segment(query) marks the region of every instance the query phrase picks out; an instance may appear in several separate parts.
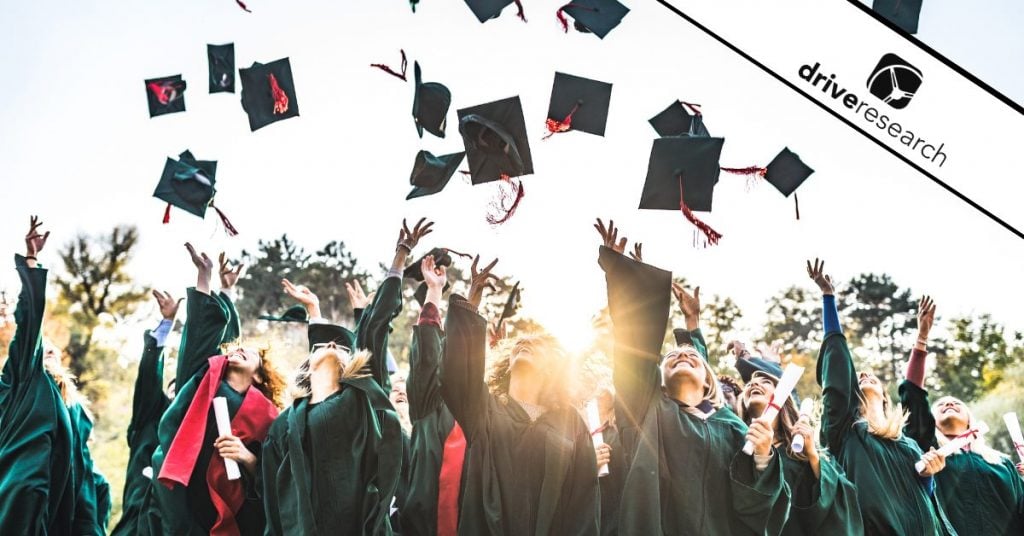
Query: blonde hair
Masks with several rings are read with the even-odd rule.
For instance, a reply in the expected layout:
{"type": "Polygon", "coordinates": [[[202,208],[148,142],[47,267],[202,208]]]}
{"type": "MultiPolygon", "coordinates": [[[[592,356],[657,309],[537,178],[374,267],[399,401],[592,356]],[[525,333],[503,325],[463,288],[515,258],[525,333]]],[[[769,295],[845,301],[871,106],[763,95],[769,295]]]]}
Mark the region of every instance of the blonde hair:
{"type": "MultiPolygon", "coordinates": [[[[721,391],[717,376],[711,366],[694,346],[687,344],[683,344],[673,347],[677,350],[693,351],[701,360],[705,373],[703,400],[708,401],[716,411],[726,405],[726,401],[721,391]]],[[[662,364],[667,355],[662,357],[662,364]]],[[[665,379],[662,378],[663,388],[665,379]]]]}
{"type": "Polygon", "coordinates": [[[519,351],[526,348],[550,355],[543,371],[544,383],[541,393],[540,405],[548,409],[562,409],[574,406],[573,374],[568,374],[572,365],[568,354],[554,336],[547,334],[527,334],[516,338],[502,340],[495,350],[496,359],[490,366],[486,382],[491,393],[507,404],[511,373],[511,360],[519,351]]]}
{"type": "Polygon", "coordinates": [[[76,404],[80,405],[89,418],[93,420],[93,416],[88,408],[88,401],[77,388],[76,376],[65,367],[59,356],[54,359],[43,359],[44,368],[56,385],[60,393],[62,401],[66,407],[70,408],[76,404]]]}
{"type": "Polygon", "coordinates": [[[893,440],[899,439],[908,420],[910,414],[902,409],[902,405],[893,406],[890,395],[883,390],[883,417],[879,419],[875,417],[869,409],[869,405],[863,391],[858,387],[856,394],[860,402],[860,418],[867,423],[869,432],[873,435],[886,439],[893,440]]]}
{"type": "MultiPolygon", "coordinates": [[[[970,450],[979,455],[988,463],[994,465],[998,465],[1002,464],[1004,460],[1010,457],[994,449],[987,444],[984,435],[980,435],[971,443],[970,450]]],[[[951,398],[961,404],[967,413],[968,417],[968,430],[970,430],[973,419],[973,414],[965,403],[956,397],[949,396],[942,397],[930,406],[934,414],[934,407],[939,405],[942,398],[951,398]]],[[[941,447],[949,443],[950,439],[938,429],[936,425],[935,433],[938,446],[941,447]]],[[[952,454],[957,455],[963,452],[959,450],[952,454]]]]}
{"type": "MultiPolygon", "coordinates": [[[[339,370],[339,385],[343,380],[366,377],[370,375],[369,362],[371,355],[369,350],[360,350],[353,355],[340,348],[334,349],[334,354],[339,370]]],[[[310,356],[307,356],[297,368],[290,393],[294,400],[311,396],[311,381],[310,356]]]]}
{"type": "MultiPolygon", "coordinates": [[[[806,450],[798,453],[793,450],[792,443],[795,426],[800,417],[799,411],[792,396],[784,403],[774,424],[776,437],[785,447],[787,454],[790,458],[807,461],[808,457],[806,450]]],[[[745,391],[740,391],[737,396],[738,402],[738,415],[748,426],[754,418],[748,411],[745,391]]],[[[764,377],[772,381],[773,385],[778,385],[779,378],[757,370],[753,375],[751,381],[758,377],[764,377]]]]}

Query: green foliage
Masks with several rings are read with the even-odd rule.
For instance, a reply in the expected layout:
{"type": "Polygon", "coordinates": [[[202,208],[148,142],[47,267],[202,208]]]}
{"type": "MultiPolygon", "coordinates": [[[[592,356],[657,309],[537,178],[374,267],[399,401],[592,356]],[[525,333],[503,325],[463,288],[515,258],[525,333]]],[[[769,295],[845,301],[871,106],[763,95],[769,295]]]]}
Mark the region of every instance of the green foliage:
{"type": "Polygon", "coordinates": [[[985,314],[975,317],[962,317],[951,320],[951,336],[948,340],[939,342],[935,347],[936,365],[930,386],[947,395],[955,396],[966,401],[976,400],[985,393],[992,391],[1004,380],[1007,368],[1024,361],[1024,346],[1020,346],[1020,333],[1011,340],[1007,337],[1003,326],[993,321],[990,315],[985,314]]]}
{"type": "Polygon", "coordinates": [[[792,286],[783,290],[769,299],[767,313],[767,321],[764,327],[763,340],[768,341],[782,340],[784,353],[816,354],[822,335],[822,322],[821,301],[816,291],[812,293],[802,287],[792,286]]]}
{"type": "MultiPolygon", "coordinates": [[[[1010,412],[1016,412],[1019,419],[1024,419],[1024,362],[1019,355],[1017,363],[1010,367],[1002,369],[1003,380],[990,391],[982,395],[971,407],[973,417],[988,424],[991,430],[986,439],[990,446],[1003,453],[1011,455],[1016,463],[1022,461],[1017,456],[1004,423],[1003,414],[1010,412]]],[[[1021,353],[1018,347],[1018,354],[1021,353]]]]}
{"type": "Polygon", "coordinates": [[[884,384],[894,386],[900,377],[900,372],[910,349],[908,338],[916,325],[916,301],[912,299],[910,289],[903,289],[886,274],[869,274],[858,275],[848,283],[846,289],[839,294],[839,304],[845,330],[861,352],[858,357],[869,366],[884,384]]]}

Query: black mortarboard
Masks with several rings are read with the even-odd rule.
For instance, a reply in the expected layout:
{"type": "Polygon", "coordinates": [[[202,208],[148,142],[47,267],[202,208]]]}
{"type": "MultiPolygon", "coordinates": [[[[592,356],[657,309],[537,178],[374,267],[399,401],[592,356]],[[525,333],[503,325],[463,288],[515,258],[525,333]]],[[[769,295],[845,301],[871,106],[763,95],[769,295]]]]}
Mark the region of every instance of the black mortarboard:
{"type": "Polygon", "coordinates": [[[459,130],[463,138],[470,168],[471,180],[474,185],[499,180],[505,175],[509,177],[516,177],[533,173],[532,160],[520,98],[516,96],[496,101],[458,110],[459,130]]]}
{"type": "Polygon", "coordinates": [[[255,63],[249,68],[244,68],[239,71],[242,86],[241,97],[242,106],[249,118],[250,129],[254,131],[275,122],[299,115],[299,111],[289,59],[284,58],[265,64],[255,63]]]}
{"type": "Polygon", "coordinates": [[[221,45],[207,45],[208,59],[209,83],[209,92],[214,93],[227,92],[234,93],[235,87],[235,70],[234,47],[233,43],[221,45]]]}
{"type": "Polygon", "coordinates": [[[414,77],[415,83],[413,108],[412,113],[419,136],[422,138],[424,130],[441,138],[445,137],[446,118],[451,102],[451,93],[447,87],[435,82],[421,83],[421,71],[418,62],[414,62],[414,77]]]}
{"type": "Polygon", "coordinates": [[[435,156],[428,151],[420,150],[417,155],[410,178],[410,182],[413,187],[406,200],[434,194],[443,190],[463,160],[466,153],[462,152],[439,156],[435,156]]]}
{"type": "Polygon", "coordinates": [[[683,102],[677,100],[648,121],[661,137],[687,135],[709,137],[710,135],[703,122],[703,117],[700,113],[691,114],[683,102]]]}
{"type": "Polygon", "coordinates": [[[485,22],[490,19],[498,17],[504,8],[513,3],[513,0],[465,0],[466,3],[481,23],[485,22]]]}
{"type": "Polygon", "coordinates": [[[554,79],[548,113],[548,130],[552,133],[576,130],[602,136],[605,132],[612,88],[612,84],[593,80],[559,72],[556,71],[554,79]]]}
{"type": "Polygon", "coordinates": [[[259,316],[259,319],[277,322],[283,322],[308,323],[308,317],[306,309],[301,305],[294,305],[286,310],[283,314],[279,316],[267,315],[259,316]]]}
{"type": "Polygon", "coordinates": [[[572,17],[575,21],[577,29],[582,26],[602,39],[621,22],[622,18],[629,12],[628,8],[616,0],[572,0],[572,2],[564,6],[560,10],[572,17]]]}
{"type": "Polygon", "coordinates": [[[788,197],[815,171],[800,160],[798,155],[785,147],[766,167],[765,179],[779,190],[784,196],[788,197]]]}
{"type": "Polygon", "coordinates": [[[424,259],[428,256],[434,256],[435,266],[442,267],[448,267],[452,265],[452,258],[447,248],[433,248],[426,254],[418,259],[407,267],[405,269],[403,273],[403,277],[419,282],[424,281],[421,264],[424,259]]]}
{"type": "Polygon", "coordinates": [[[741,377],[745,383],[749,383],[756,372],[760,372],[772,376],[776,381],[780,380],[783,374],[783,369],[779,364],[757,357],[736,359],[735,366],[741,377]]]}
{"type": "Polygon", "coordinates": [[[169,204],[168,211],[165,215],[165,223],[169,218],[169,207],[173,205],[201,218],[205,217],[205,212],[216,192],[215,185],[216,161],[197,161],[190,152],[186,150],[179,155],[179,161],[167,158],[162,175],[153,195],[169,204]]]}
{"type": "Polygon", "coordinates": [[[326,323],[310,323],[308,327],[308,335],[310,351],[317,344],[325,344],[331,342],[355,351],[356,336],[353,332],[339,325],[326,323]]]}
{"type": "Polygon", "coordinates": [[[186,84],[181,75],[174,75],[165,77],[145,80],[145,86],[150,117],[185,111],[184,92],[186,88],[186,84]]]}
{"type": "Polygon", "coordinates": [[[500,316],[498,320],[499,324],[512,317],[516,312],[520,297],[519,282],[516,282],[511,291],[500,316]]]}
{"type": "Polygon", "coordinates": [[[909,34],[915,34],[918,29],[918,24],[923,0],[873,0],[872,9],[881,16],[888,20],[909,34]]]}
{"type": "Polygon", "coordinates": [[[648,171],[639,208],[646,209],[680,210],[680,176],[682,180],[682,193],[686,206],[693,211],[711,211],[712,207],[713,190],[719,178],[719,158],[724,142],[723,138],[681,136],[655,139],[650,155],[648,171]]]}

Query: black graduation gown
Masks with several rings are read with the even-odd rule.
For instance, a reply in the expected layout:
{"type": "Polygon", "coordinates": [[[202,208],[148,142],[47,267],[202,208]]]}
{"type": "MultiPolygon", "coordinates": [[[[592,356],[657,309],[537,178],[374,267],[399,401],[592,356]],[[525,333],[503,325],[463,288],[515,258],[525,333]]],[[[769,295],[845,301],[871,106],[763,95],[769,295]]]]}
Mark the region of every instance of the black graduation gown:
{"type": "Polygon", "coordinates": [[[713,534],[717,535],[780,534],[790,507],[789,488],[784,484],[782,456],[775,451],[765,471],[757,474],[752,456],[741,453],[748,427],[729,409],[723,406],[704,420],[684,410],[661,390],[660,352],[668,321],[671,273],[632,260],[603,246],[598,257],[607,279],[609,308],[615,335],[613,378],[616,390],[616,421],[630,466],[623,489],[619,513],[619,534],[713,534]]]}
{"type": "Polygon", "coordinates": [[[576,410],[572,408],[549,410],[533,422],[519,404],[509,398],[492,395],[485,384],[486,322],[462,297],[452,296],[445,326],[446,335],[441,372],[441,393],[443,400],[464,431],[468,447],[464,477],[459,532],[468,535],[551,536],[598,535],[600,502],[596,463],[589,430],[576,410]]]}
{"type": "Polygon", "coordinates": [[[386,363],[386,349],[391,320],[401,311],[401,279],[389,276],[381,285],[371,306],[361,315],[357,329],[356,347],[371,351],[368,375],[343,380],[341,389],[317,404],[310,404],[308,396],[297,400],[274,421],[265,444],[262,464],[264,505],[268,516],[267,534],[318,536],[338,534],[353,535],[391,535],[390,508],[400,480],[402,450],[401,425],[388,396],[390,388],[386,363]]]}
{"type": "Polygon", "coordinates": [[[73,432],[68,410],[55,383],[44,368],[41,341],[41,325],[44,312],[47,271],[41,267],[29,268],[24,257],[16,255],[15,262],[22,286],[15,312],[16,330],[10,345],[5,372],[6,394],[0,408],[0,534],[22,535],[71,534],[77,491],[74,485],[72,469],[73,432]]]}

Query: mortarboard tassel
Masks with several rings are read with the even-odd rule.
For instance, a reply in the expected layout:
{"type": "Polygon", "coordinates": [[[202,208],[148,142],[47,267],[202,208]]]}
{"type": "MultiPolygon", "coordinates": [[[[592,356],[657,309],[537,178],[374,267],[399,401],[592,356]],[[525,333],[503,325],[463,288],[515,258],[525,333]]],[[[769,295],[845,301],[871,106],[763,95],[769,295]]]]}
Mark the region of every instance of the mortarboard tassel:
{"type": "Polygon", "coordinates": [[[215,210],[219,217],[225,228],[226,233],[230,236],[235,236],[239,234],[237,230],[223,212],[211,202],[209,206],[215,210]]]}
{"type": "Polygon", "coordinates": [[[683,179],[681,174],[679,175],[680,195],[680,208],[685,218],[693,224],[705,237],[708,245],[717,245],[723,235],[712,228],[707,224],[698,218],[685,203],[683,193],[683,179]]]}
{"type": "Polygon", "coordinates": [[[473,256],[467,253],[465,253],[453,250],[449,248],[442,248],[448,253],[454,254],[456,255],[463,258],[469,259],[473,258],[473,256]]]}
{"type": "Polygon", "coordinates": [[[164,224],[168,224],[170,221],[170,217],[171,213],[172,205],[171,203],[167,203],[164,214],[162,222],[164,224]]]}
{"type": "Polygon", "coordinates": [[[597,8],[570,3],[559,8],[556,12],[556,16],[565,33],[568,33],[568,21],[564,12],[565,9],[570,8],[582,9],[590,11],[597,11],[597,8]]]}
{"type": "Polygon", "coordinates": [[[796,219],[800,220],[799,202],[798,201],[797,193],[794,190],[793,194],[795,207],[796,219]]]}
{"type": "Polygon", "coordinates": [[[680,103],[688,108],[691,112],[693,114],[697,116],[701,116],[702,114],[700,109],[701,105],[687,102],[681,100],[680,103]]]}
{"type": "Polygon", "coordinates": [[[492,201],[491,208],[495,210],[497,214],[488,214],[486,218],[489,224],[494,225],[499,225],[508,221],[514,214],[525,194],[522,182],[503,173],[499,185],[499,193],[497,201],[492,201]],[[511,205],[507,207],[505,201],[514,197],[511,205]],[[504,185],[510,186],[511,192],[505,192],[504,185]]]}
{"type": "Polygon", "coordinates": [[[572,118],[583,102],[578,100],[571,110],[562,121],[555,120],[550,118],[546,119],[546,127],[549,133],[542,138],[545,140],[557,133],[562,133],[571,130],[572,118]]]}
{"type": "Polygon", "coordinates": [[[383,71],[404,81],[407,81],[406,73],[407,71],[407,58],[404,49],[400,49],[402,59],[401,60],[401,74],[395,71],[385,64],[372,64],[369,66],[376,68],[383,70],[383,71]]]}
{"type": "Polygon", "coordinates": [[[525,15],[523,6],[520,0],[513,0],[517,8],[517,17],[521,19],[525,24],[527,21],[525,15]]]}
{"type": "Polygon", "coordinates": [[[270,73],[268,77],[272,95],[274,100],[273,113],[276,114],[282,114],[288,111],[289,104],[289,100],[286,94],[280,87],[274,74],[270,73]]]}
{"type": "Polygon", "coordinates": [[[756,185],[756,180],[765,178],[768,169],[756,166],[750,166],[745,168],[734,168],[720,167],[721,170],[732,174],[747,176],[747,183],[745,189],[749,192],[756,185]]]}
{"type": "Polygon", "coordinates": [[[237,5],[242,9],[247,12],[252,13],[252,11],[247,7],[245,3],[240,0],[235,0],[237,5]]]}
{"type": "Polygon", "coordinates": [[[161,105],[167,105],[172,101],[177,100],[181,95],[186,86],[184,81],[178,82],[166,82],[162,83],[152,82],[148,83],[148,88],[153,92],[155,97],[161,105]]]}

